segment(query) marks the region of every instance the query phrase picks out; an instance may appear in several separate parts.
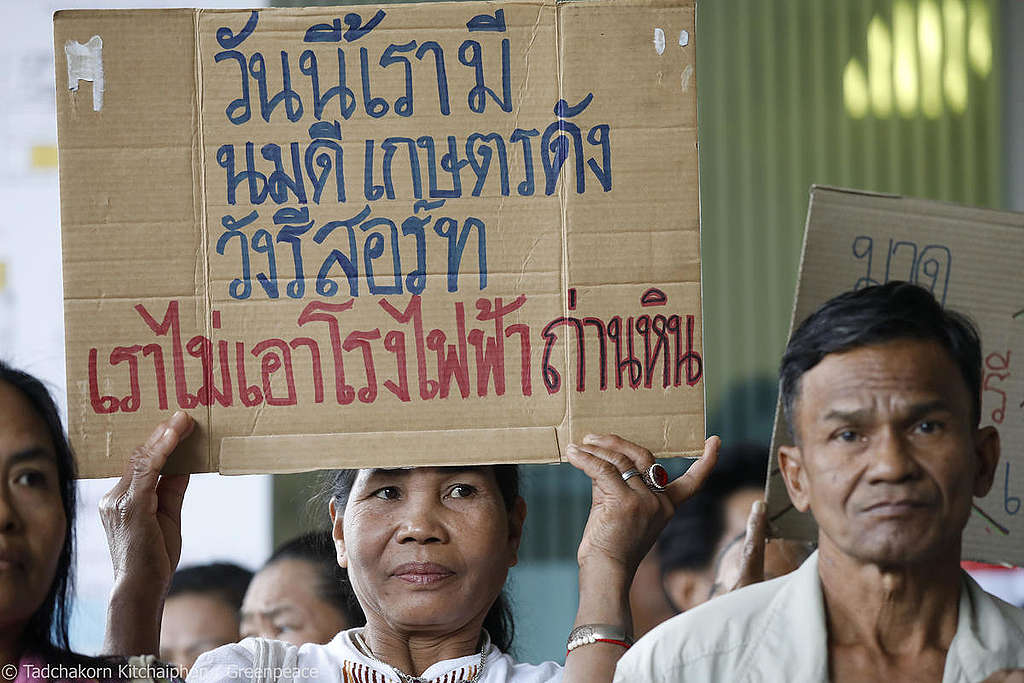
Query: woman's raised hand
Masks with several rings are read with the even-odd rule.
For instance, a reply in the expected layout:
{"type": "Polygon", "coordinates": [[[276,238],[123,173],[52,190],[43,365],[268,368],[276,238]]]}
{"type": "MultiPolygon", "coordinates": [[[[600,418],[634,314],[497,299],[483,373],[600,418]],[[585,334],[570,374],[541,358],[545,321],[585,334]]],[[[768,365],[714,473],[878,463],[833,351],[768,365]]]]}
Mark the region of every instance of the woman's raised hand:
{"type": "MultiPolygon", "coordinates": [[[[694,494],[706,480],[717,459],[720,442],[717,436],[707,439],[702,457],[691,465],[685,474],[661,487],[650,487],[645,476],[655,464],[655,459],[647,449],[615,435],[588,435],[581,445],[570,445],[566,451],[570,463],[592,479],[592,506],[577,554],[579,566],[579,605],[575,622],[576,627],[593,625],[610,633],[621,633],[624,640],[607,636],[597,641],[574,649],[567,655],[563,683],[596,683],[612,681],[615,665],[633,633],[628,594],[637,568],[678,505],[694,494]]],[[[650,590],[662,590],[660,586],[651,586],[650,590]]]]}
{"type": "Polygon", "coordinates": [[[159,644],[159,632],[163,601],[181,554],[181,509],[189,475],[159,475],[173,450],[193,431],[194,422],[186,413],[179,411],[156,427],[145,444],[138,446],[128,460],[121,478],[100,502],[100,516],[106,533],[114,571],[114,587],[108,612],[105,654],[117,655],[156,654],[159,644]]]}
{"type": "Polygon", "coordinates": [[[567,450],[569,462],[592,478],[592,506],[577,556],[581,569],[589,563],[609,564],[626,572],[631,580],[639,563],[651,547],[677,506],[694,494],[708,477],[717,459],[720,440],[716,435],[706,439],[703,455],[692,464],[685,474],[666,484],[663,491],[652,490],[641,476],[622,477],[633,469],[644,475],[656,463],[655,458],[647,449],[615,435],[588,435],[580,445],[571,444],[567,450]]]}

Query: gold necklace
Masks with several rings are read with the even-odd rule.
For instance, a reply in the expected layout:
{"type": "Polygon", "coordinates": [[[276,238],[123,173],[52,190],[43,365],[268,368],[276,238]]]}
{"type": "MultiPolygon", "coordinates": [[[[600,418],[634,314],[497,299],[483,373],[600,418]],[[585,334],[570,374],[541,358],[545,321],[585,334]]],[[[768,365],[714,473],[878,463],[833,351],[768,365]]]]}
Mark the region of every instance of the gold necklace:
{"type": "MultiPolygon", "coordinates": [[[[356,631],[352,635],[357,648],[360,652],[376,662],[392,670],[399,678],[404,683],[430,683],[429,679],[413,676],[390,664],[384,661],[375,655],[363,638],[360,632],[356,631]]],[[[489,640],[484,638],[480,653],[480,661],[479,666],[475,674],[464,683],[478,683],[483,674],[486,664],[486,660],[489,640]]]]}

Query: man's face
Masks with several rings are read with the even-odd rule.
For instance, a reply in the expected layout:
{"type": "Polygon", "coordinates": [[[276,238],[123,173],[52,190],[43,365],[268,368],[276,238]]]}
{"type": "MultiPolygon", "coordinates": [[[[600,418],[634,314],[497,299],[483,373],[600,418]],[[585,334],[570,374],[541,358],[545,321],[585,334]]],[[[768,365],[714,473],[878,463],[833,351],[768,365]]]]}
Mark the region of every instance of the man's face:
{"type": "Polygon", "coordinates": [[[187,673],[200,655],[228,643],[235,643],[239,638],[239,620],[237,610],[214,594],[186,592],[168,598],[165,603],[162,617],[160,640],[160,659],[182,668],[187,673]]]}
{"type": "Polygon", "coordinates": [[[272,562],[258,571],[249,584],[242,603],[240,631],[242,638],[253,636],[279,640],[299,646],[305,643],[326,644],[339,632],[353,626],[338,607],[322,597],[317,589],[322,580],[317,569],[310,561],[294,558],[284,558],[272,562]]]}
{"type": "Polygon", "coordinates": [[[884,566],[915,564],[951,555],[959,558],[961,533],[967,521],[974,496],[983,496],[990,488],[998,456],[998,435],[993,428],[975,429],[971,417],[973,400],[962,376],[949,354],[935,342],[907,339],[828,355],[801,378],[794,414],[798,445],[780,449],[780,463],[793,504],[801,511],[811,510],[819,525],[822,546],[829,544],[854,560],[884,566]]]}

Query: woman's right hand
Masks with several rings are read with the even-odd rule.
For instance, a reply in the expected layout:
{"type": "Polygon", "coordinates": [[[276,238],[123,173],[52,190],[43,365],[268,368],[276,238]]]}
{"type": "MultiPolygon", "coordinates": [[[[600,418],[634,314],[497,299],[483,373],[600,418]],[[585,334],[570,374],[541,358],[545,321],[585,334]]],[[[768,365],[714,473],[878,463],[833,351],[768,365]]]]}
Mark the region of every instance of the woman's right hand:
{"type": "MultiPolygon", "coordinates": [[[[595,436],[590,434],[581,445],[572,445],[566,452],[570,463],[587,474],[592,480],[592,506],[577,554],[579,566],[579,603],[575,626],[598,624],[619,628],[626,637],[632,638],[632,620],[628,601],[629,588],[639,563],[649,550],[678,505],[687,499],[703,485],[717,459],[720,442],[717,436],[707,439],[702,457],[691,465],[687,472],[657,492],[648,487],[641,476],[630,476],[627,481],[622,475],[632,470],[644,473],[656,462],[653,455],[645,448],[615,435],[595,436]]],[[[592,643],[575,649],[567,656],[563,682],[572,683],[612,681],[616,661],[625,651],[621,645],[611,641],[592,643]]],[[[649,586],[648,590],[662,590],[660,586],[649,586]]]]}
{"type": "Polygon", "coordinates": [[[570,463],[587,474],[592,480],[592,507],[578,551],[577,559],[582,570],[589,564],[620,569],[631,581],[637,567],[673,514],[676,507],[695,493],[708,477],[717,459],[720,441],[716,435],[707,439],[702,457],[694,462],[687,471],[659,492],[652,491],[640,476],[633,476],[627,481],[622,478],[623,473],[633,469],[643,473],[656,463],[653,454],[641,446],[615,435],[588,435],[581,445],[571,445],[566,452],[570,463]]]}
{"type": "Polygon", "coordinates": [[[159,630],[164,598],[181,553],[181,510],[189,475],[159,475],[173,450],[193,431],[194,421],[186,413],[179,411],[157,426],[145,444],[138,446],[126,463],[121,479],[100,501],[100,515],[106,534],[114,572],[114,587],[108,612],[105,654],[116,655],[155,654],[159,646],[159,630]]]}

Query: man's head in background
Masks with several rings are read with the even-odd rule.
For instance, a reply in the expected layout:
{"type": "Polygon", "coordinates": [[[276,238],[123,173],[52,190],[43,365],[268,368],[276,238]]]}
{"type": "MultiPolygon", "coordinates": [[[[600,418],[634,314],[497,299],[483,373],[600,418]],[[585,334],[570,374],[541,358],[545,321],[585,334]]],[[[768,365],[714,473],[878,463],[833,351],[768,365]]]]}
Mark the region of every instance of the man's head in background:
{"type": "Polygon", "coordinates": [[[704,603],[709,597],[714,581],[715,561],[722,549],[738,536],[743,535],[753,501],[763,499],[769,451],[765,446],[749,442],[723,446],[715,468],[702,490],[679,507],[660,537],[658,542],[664,589],[672,605],[680,612],[704,603]]]}
{"type": "Polygon", "coordinates": [[[174,574],[163,611],[160,640],[160,659],[188,670],[199,655],[224,644],[236,642],[239,638],[239,612],[244,594],[253,575],[251,571],[230,563],[213,563],[180,569],[174,574]]]}
{"type": "Polygon", "coordinates": [[[759,514],[751,511],[746,531],[728,540],[715,557],[713,573],[713,582],[708,599],[713,598],[750,584],[777,578],[797,569],[815,550],[817,544],[778,538],[767,538],[767,523],[763,506],[759,514]]]}
{"type": "Polygon", "coordinates": [[[245,595],[241,611],[241,632],[243,636],[256,636],[280,640],[297,645],[305,643],[327,643],[340,631],[365,624],[365,619],[352,590],[346,571],[339,566],[333,539],[329,531],[317,531],[305,534],[284,543],[275,551],[255,576],[245,595]]]}
{"type": "MultiPolygon", "coordinates": [[[[659,537],[657,545],[663,591],[673,609],[677,612],[686,611],[706,600],[711,584],[711,571],[717,545],[723,533],[725,516],[721,502],[708,490],[709,480],[702,489],[678,507],[659,537]]],[[[719,464],[727,452],[727,447],[719,452],[719,464]]]]}
{"type": "Polygon", "coordinates": [[[812,511],[819,526],[819,542],[825,555],[833,552],[856,563],[887,567],[959,563],[960,539],[975,496],[983,496],[990,489],[999,453],[998,433],[991,427],[979,428],[981,401],[981,348],[977,332],[965,317],[942,309],[928,291],[913,285],[895,282],[838,296],[816,311],[793,333],[780,370],[783,405],[796,445],[781,447],[779,461],[792,502],[799,511],[812,511]]]}

